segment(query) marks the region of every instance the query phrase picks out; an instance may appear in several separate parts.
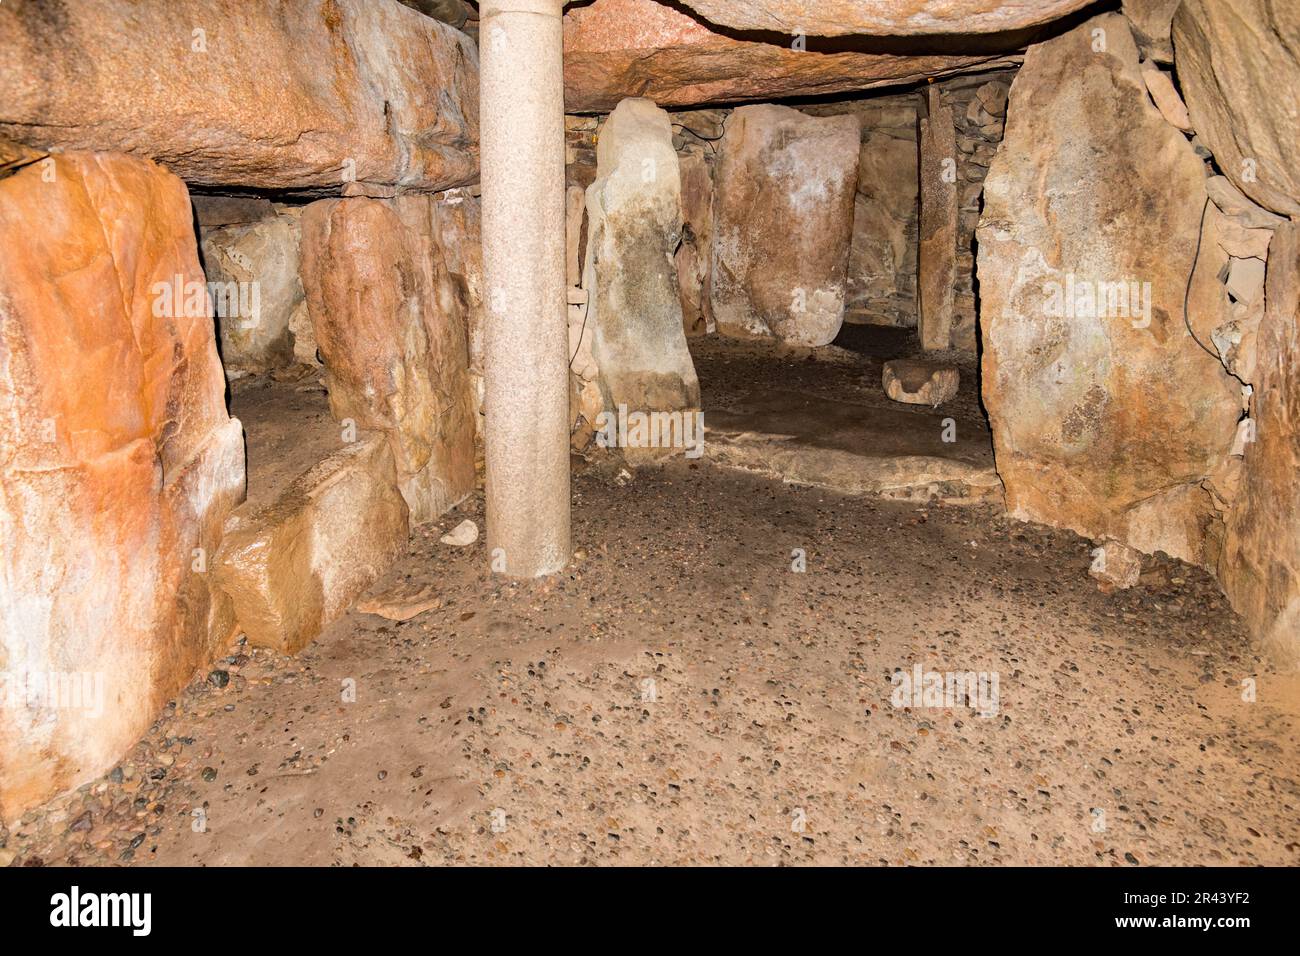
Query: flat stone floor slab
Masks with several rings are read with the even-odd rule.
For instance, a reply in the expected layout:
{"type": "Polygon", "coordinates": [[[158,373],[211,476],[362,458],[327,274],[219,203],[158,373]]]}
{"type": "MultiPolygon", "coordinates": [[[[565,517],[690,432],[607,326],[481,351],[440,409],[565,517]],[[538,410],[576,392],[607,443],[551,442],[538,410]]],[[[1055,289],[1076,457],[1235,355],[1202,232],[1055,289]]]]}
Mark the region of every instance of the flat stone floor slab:
{"type": "MultiPolygon", "coordinates": [[[[706,436],[705,454],[717,463],[756,471],[782,479],[855,494],[876,494],[893,498],[963,502],[1001,499],[1002,489],[994,467],[991,436],[978,406],[974,360],[966,360],[958,399],[937,409],[901,405],[885,397],[880,378],[882,355],[841,349],[801,350],[714,339],[691,340],[702,390],[706,436]]],[[[885,353],[902,350],[895,330],[887,330],[885,353]]]]}

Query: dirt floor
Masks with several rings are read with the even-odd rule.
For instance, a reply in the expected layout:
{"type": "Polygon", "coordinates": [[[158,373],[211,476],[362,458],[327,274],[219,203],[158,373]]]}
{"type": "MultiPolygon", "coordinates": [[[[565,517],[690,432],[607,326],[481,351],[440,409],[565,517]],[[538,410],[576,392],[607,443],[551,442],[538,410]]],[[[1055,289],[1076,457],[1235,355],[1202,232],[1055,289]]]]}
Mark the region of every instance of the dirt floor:
{"type": "Polygon", "coordinates": [[[429,581],[442,605],[403,625],[353,611],[293,660],[241,647],[190,686],[117,769],[2,834],[4,863],[134,864],[840,864],[1293,864],[1300,860],[1299,683],[1261,665],[1210,577],[1175,563],[1155,563],[1135,590],[1103,595],[1087,575],[1089,544],[1069,534],[1011,522],[988,505],[944,506],[855,498],[681,459],[624,479],[591,470],[574,478],[575,561],[569,573],[541,583],[513,584],[488,575],[484,542],[459,550],[437,540],[467,514],[482,523],[481,498],[414,535],[411,552],[374,591],[429,581]],[[967,706],[894,706],[894,671],[997,672],[998,711],[982,717],[967,706]]]}

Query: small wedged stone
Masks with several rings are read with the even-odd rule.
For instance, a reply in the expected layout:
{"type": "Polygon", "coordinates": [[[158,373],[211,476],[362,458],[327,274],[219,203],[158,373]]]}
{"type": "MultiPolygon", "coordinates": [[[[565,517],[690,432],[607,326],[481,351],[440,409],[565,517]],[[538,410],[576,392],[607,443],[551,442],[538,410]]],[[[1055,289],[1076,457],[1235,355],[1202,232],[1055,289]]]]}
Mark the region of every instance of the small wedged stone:
{"type": "Polygon", "coordinates": [[[1108,592],[1117,589],[1128,589],[1137,584],[1141,574],[1142,564],[1142,556],[1139,552],[1113,539],[1108,539],[1101,542],[1094,548],[1089,573],[1099,584],[1101,590],[1108,592]]]}

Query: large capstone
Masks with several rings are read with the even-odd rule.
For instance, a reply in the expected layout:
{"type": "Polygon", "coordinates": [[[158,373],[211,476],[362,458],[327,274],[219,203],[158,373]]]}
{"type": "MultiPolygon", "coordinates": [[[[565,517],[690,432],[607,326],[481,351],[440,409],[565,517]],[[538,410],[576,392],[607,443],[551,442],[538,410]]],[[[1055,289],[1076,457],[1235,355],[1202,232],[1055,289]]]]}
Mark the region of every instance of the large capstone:
{"type": "Polygon", "coordinates": [[[0,135],[42,147],[120,151],[156,159],[190,184],[305,190],[319,189],[386,195],[399,188],[442,189],[474,181],[478,172],[478,54],[473,41],[458,31],[389,0],[282,0],[276,4],[230,0],[98,0],[94,3],[0,3],[0,135]]]}

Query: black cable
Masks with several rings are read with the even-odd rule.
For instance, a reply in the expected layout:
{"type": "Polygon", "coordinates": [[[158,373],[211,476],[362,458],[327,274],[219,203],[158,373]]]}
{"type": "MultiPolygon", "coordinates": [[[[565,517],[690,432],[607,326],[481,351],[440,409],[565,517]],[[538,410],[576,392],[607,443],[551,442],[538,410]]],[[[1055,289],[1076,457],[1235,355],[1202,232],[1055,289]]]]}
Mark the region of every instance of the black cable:
{"type": "Polygon", "coordinates": [[[1216,352],[1209,349],[1199,340],[1191,326],[1189,312],[1191,289],[1198,265],[1206,218],[1211,200],[1207,194],[1201,217],[1195,253],[1185,292],[1184,303],[1184,317],[1185,325],[1189,333],[1198,346],[1218,362],[1222,362],[1221,356],[1216,352]]]}
{"type": "MultiPolygon", "coordinates": [[[[590,308],[590,293],[588,293],[588,302],[584,304],[584,317],[577,345],[569,363],[569,370],[572,371],[572,367],[577,355],[581,348],[581,342],[584,335],[590,308]]],[[[568,305],[566,301],[566,318],[568,305]]],[[[580,286],[575,288],[582,288],[580,286]]]]}

